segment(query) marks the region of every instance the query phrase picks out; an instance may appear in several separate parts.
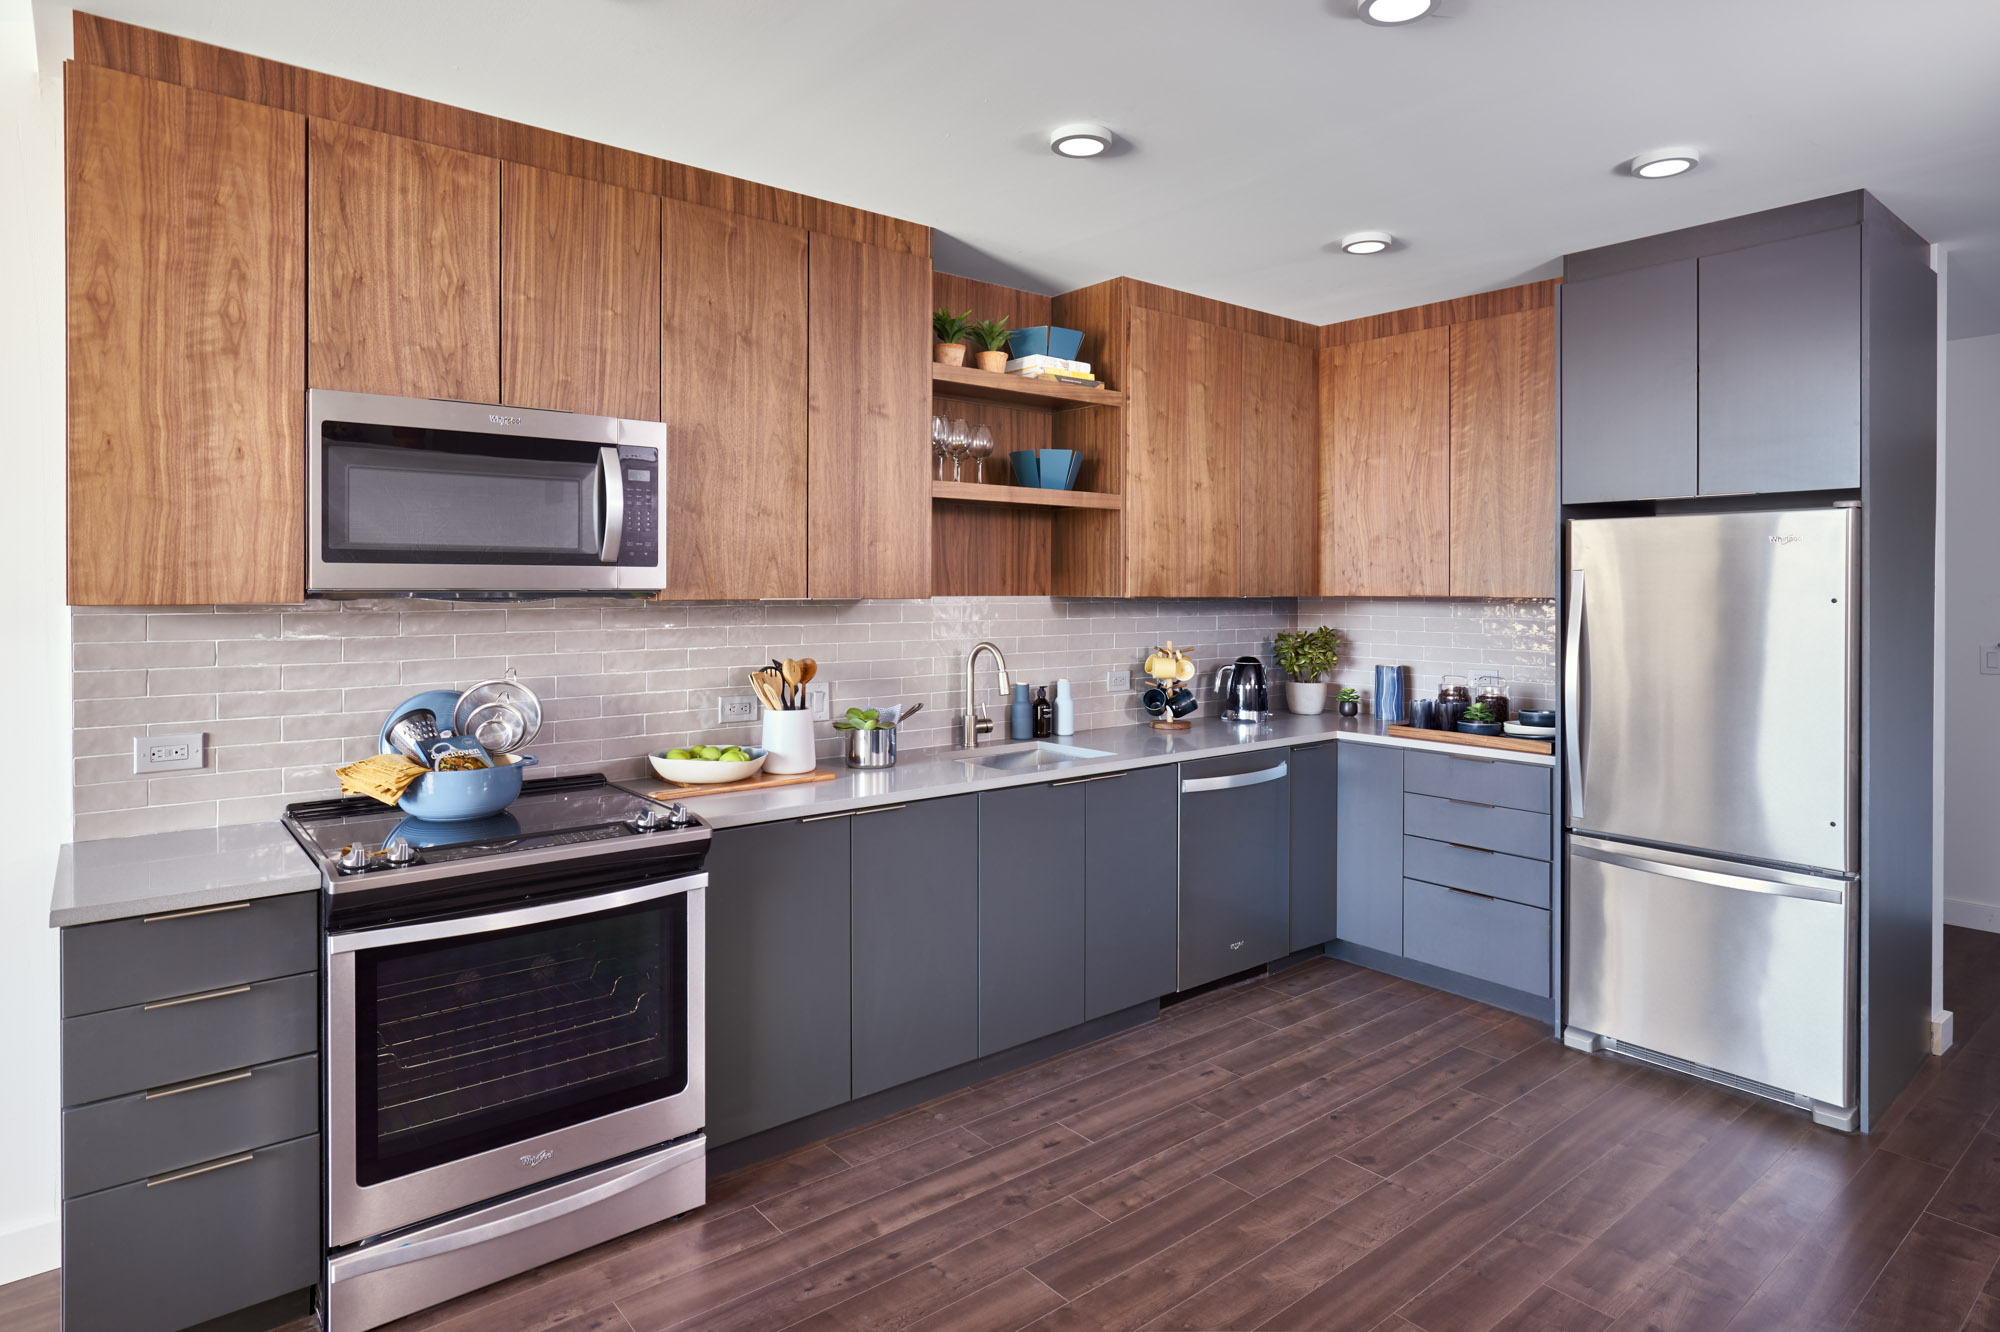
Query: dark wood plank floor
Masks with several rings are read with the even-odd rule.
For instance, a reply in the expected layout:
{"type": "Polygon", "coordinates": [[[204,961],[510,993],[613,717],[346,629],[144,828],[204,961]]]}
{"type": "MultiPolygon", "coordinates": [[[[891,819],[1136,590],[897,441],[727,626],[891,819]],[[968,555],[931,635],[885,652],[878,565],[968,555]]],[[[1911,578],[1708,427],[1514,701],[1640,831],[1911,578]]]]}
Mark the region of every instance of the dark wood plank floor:
{"type": "MultiPolygon", "coordinates": [[[[1804,1116],[1650,1068],[1571,1053],[1521,1018],[1337,962],[1322,961],[1180,1004],[1158,1021],[712,1182],[708,1207],[401,1322],[394,1332],[663,1332],[667,1329],[972,1332],[1020,1329],[1380,1329],[1384,1332],[1856,1329],[1908,1332],[2000,1328],[2000,935],[1947,930],[1947,1004],[1957,1012],[1958,1048],[1928,1065],[1878,1130],[1862,1138],[1815,1128],[1804,1116]]],[[[0,1288],[0,1326],[54,1329],[52,1277],[0,1288]]]]}

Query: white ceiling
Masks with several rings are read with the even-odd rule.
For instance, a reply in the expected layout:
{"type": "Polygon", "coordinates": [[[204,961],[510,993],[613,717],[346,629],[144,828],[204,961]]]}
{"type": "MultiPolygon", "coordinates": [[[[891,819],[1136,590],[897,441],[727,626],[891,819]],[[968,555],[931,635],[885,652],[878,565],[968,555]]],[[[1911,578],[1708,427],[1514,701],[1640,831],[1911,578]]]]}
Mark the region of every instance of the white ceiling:
{"type": "MultiPolygon", "coordinates": [[[[1865,186],[1928,238],[1949,245],[1952,337],[2000,332],[2000,1],[1981,0],[1441,0],[1442,16],[1401,29],[1359,23],[1348,0],[1074,0],[1051,7],[984,0],[340,0],[94,0],[94,12],[933,225],[939,268],[1054,293],[1123,273],[1318,324],[1553,275],[1564,252],[1865,186]],[[1095,117],[1123,138],[1117,154],[1093,161],[1058,160],[1045,147],[1050,127],[1095,117]],[[1704,165],[1684,179],[1642,183],[1616,167],[1644,149],[1697,145],[1704,165]],[[1389,254],[1357,259],[1328,249],[1345,232],[1380,228],[1405,242],[1389,254]]],[[[66,25],[68,9],[36,2],[46,29],[66,25]]]]}

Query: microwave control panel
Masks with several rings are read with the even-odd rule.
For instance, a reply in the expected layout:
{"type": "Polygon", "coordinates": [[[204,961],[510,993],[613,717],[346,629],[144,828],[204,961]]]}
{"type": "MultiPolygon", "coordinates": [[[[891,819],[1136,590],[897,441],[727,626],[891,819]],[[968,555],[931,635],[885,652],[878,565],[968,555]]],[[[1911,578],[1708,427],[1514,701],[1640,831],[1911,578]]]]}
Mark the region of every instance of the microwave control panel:
{"type": "Polygon", "coordinates": [[[619,445],[619,454],[623,476],[625,500],[625,527],[617,566],[656,566],[659,562],[659,499],[662,481],[658,450],[647,446],[619,445]]]}

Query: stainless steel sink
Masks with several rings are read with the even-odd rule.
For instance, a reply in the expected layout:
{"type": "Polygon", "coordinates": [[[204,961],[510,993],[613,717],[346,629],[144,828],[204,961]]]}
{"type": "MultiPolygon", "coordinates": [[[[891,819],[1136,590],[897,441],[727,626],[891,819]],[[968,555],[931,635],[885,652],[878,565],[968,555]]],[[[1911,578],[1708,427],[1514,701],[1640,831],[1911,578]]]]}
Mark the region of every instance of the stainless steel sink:
{"type": "Polygon", "coordinates": [[[1111,752],[1044,741],[1032,741],[979,750],[958,756],[958,761],[974,766],[1004,771],[1026,771],[1083,759],[1109,757],[1111,752]]]}

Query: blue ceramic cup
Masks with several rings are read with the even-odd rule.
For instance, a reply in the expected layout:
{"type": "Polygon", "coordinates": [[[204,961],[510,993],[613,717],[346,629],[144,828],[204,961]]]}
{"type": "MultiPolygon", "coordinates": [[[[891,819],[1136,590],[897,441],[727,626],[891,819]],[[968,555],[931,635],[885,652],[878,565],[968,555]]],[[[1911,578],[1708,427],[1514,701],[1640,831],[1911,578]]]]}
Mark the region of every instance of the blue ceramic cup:
{"type": "Polygon", "coordinates": [[[1375,712],[1379,720],[1388,723],[1406,723],[1408,719],[1404,669],[1400,666],[1376,666],[1375,671],[1375,712]]]}

